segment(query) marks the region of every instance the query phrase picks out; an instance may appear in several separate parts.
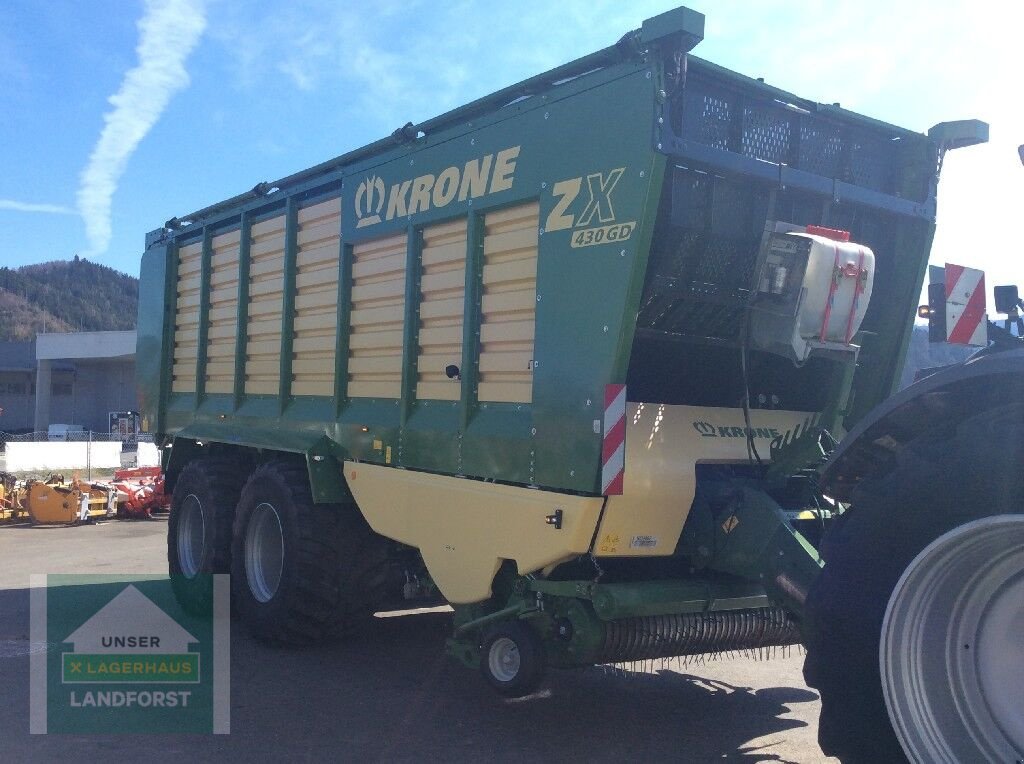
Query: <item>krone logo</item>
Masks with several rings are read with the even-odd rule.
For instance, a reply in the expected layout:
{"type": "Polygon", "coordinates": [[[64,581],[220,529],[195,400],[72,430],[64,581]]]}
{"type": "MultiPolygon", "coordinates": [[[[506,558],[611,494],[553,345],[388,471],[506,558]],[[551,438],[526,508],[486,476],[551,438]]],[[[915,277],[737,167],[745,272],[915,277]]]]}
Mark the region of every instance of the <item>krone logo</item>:
{"type": "Polygon", "coordinates": [[[361,182],[357,188],[355,199],[355,210],[358,220],[357,227],[379,223],[381,219],[380,214],[384,204],[386,192],[383,180],[378,176],[370,176],[361,182]]]}
{"type": "Polygon", "coordinates": [[[354,199],[354,209],[357,220],[356,227],[361,228],[442,208],[456,201],[462,202],[509,190],[513,187],[515,172],[521,146],[514,146],[443,168],[435,173],[427,173],[411,178],[406,178],[387,186],[382,178],[375,175],[367,177],[358,185],[354,199]]]}
{"type": "Polygon", "coordinates": [[[705,421],[694,421],[693,424],[694,429],[704,437],[717,437],[717,434],[715,426],[705,421]]]}

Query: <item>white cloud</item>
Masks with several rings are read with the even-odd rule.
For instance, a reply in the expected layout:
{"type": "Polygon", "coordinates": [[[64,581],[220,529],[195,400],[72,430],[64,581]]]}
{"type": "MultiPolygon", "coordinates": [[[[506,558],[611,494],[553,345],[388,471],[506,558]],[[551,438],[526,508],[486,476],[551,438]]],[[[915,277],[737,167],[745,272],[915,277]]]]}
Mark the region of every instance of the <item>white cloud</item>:
{"type": "Polygon", "coordinates": [[[261,3],[257,12],[224,5],[214,7],[210,35],[225,48],[237,85],[259,96],[283,88],[335,99],[347,116],[356,118],[364,134],[383,135],[407,121],[419,122],[594,49],[588,38],[597,37],[600,46],[613,44],[624,31],[661,9],[624,9],[607,0],[554,8],[535,0],[523,6],[474,2],[470,0],[432,4],[409,0],[385,0],[359,8],[332,0],[295,0],[288,4],[261,3]]]}
{"type": "Polygon", "coordinates": [[[130,158],[141,141],[157,121],[173,95],[188,85],[190,80],[183,64],[205,30],[206,19],[202,0],[147,0],[143,17],[138,21],[139,39],[137,47],[138,64],[126,73],[119,89],[109,100],[114,109],[104,115],[104,127],[81,176],[77,199],[79,211],[85,223],[91,254],[102,254],[108,247],[111,236],[111,203],[119,181],[130,158]]]}
{"type": "Polygon", "coordinates": [[[31,213],[67,214],[71,215],[76,214],[75,210],[66,206],[42,203],[28,203],[7,199],[0,199],[0,209],[31,213]]]}

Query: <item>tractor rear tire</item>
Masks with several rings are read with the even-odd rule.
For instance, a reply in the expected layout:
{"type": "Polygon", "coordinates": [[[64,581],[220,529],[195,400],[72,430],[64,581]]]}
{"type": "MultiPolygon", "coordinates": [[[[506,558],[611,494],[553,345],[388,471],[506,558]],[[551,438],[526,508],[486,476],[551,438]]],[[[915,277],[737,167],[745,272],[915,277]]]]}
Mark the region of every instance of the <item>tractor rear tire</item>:
{"type": "Polygon", "coordinates": [[[272,644],[295,645],[308,644],[348,634],[372,616],[376,606],[384,599],[388,571],[389,541],[374,533],[354,505],[313,504],[306,467],[302,462],[281,460],[264,464],[253,473],[243,489],[235,518],[232,560],[232,597],[239,616],[256,638],[272,644]]]}
{"type": "Polygon", "coordinates": [[[173,590],[179,603],[187,612],[198,615],[209,614],[212,601],[212,574],[228,574],[231,569],[231,542],[234,513],[246,476],[243,466],[226,460],[200,459],[189,462],[182,470],[175,484],[168,521],[168,564],[173,590]]]}
{"type": "MultiPolygon", "coordinates": [[[[826,565],[807,598],[804,628],[807,652],[804,669],[805,681],[821,693],[819,742],[824,752],[846,763],[903,761],[907,758],[889,715],[883,683],[893,692],[890,678],[898,662],[913,664],[917,649],[961,649],[941,632],[907,646],[883,636],[883,622],[898,598],[904,572],[926,560],[933,541],[978,519],[1005,515],[1019,526],[1024,482],[1024,405],[998,407],[952,427],[933,431],[908,444],[896,456],[896,465],[885,474],[866,478],[855,491],[848,515],[827,534],[824,546],[826,565]],[[937,648],[926,645],[935,640],[942,642],[937,648]]],[[[932,689],[941,686],[945,669],[933,663],[932,676],[921,678],[932,689]]],[[[921,699],[908,692],[902,701],[916,712],[923,708],[921,699]]],[[[937,729],[964,721],[946,718],[933,725],[937,729]]],[[[912,758],[928,760],[928,754],[912,748],[912,758]]],[[[970,760],[985,761],[980,752],[970,760]]]]}

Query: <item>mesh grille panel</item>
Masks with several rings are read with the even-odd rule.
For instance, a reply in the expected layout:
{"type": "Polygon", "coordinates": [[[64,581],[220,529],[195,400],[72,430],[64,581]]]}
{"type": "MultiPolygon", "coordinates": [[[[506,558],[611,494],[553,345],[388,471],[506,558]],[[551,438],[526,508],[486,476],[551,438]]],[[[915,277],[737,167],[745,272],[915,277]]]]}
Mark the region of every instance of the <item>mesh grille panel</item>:
{"type": "Polygon", "coordinates": [[[805,171],[887,193],[894,193],[897,187],[898,143],[883,131],[855,124],[848,124],[770,99],[766,94],[745,93],[712,79],[691,76],[687,82],[681,119],[676,123],[685,139],[759,160],[791,166],[805,171]]]}

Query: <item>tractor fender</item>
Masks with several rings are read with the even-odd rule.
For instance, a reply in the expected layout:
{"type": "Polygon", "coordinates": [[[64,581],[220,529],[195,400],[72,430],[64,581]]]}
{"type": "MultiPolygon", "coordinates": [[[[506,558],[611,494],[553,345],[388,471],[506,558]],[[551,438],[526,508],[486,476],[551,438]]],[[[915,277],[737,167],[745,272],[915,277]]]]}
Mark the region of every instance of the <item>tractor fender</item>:
{"type": "Polygon", "coordinates": [[[820,484],[825,494],[841,501],[850,501],[854,489],[864,478],[886,472],[893,466],[896,454],[907,444],[926,431],[940,427],[954,427],[962,421],[996,407],[1024,401],[1024,347],[1008,350],[983,350],[966,361],[944,368],[904,389],[872,410],[847,434],[822,468],[820,484]]]}

